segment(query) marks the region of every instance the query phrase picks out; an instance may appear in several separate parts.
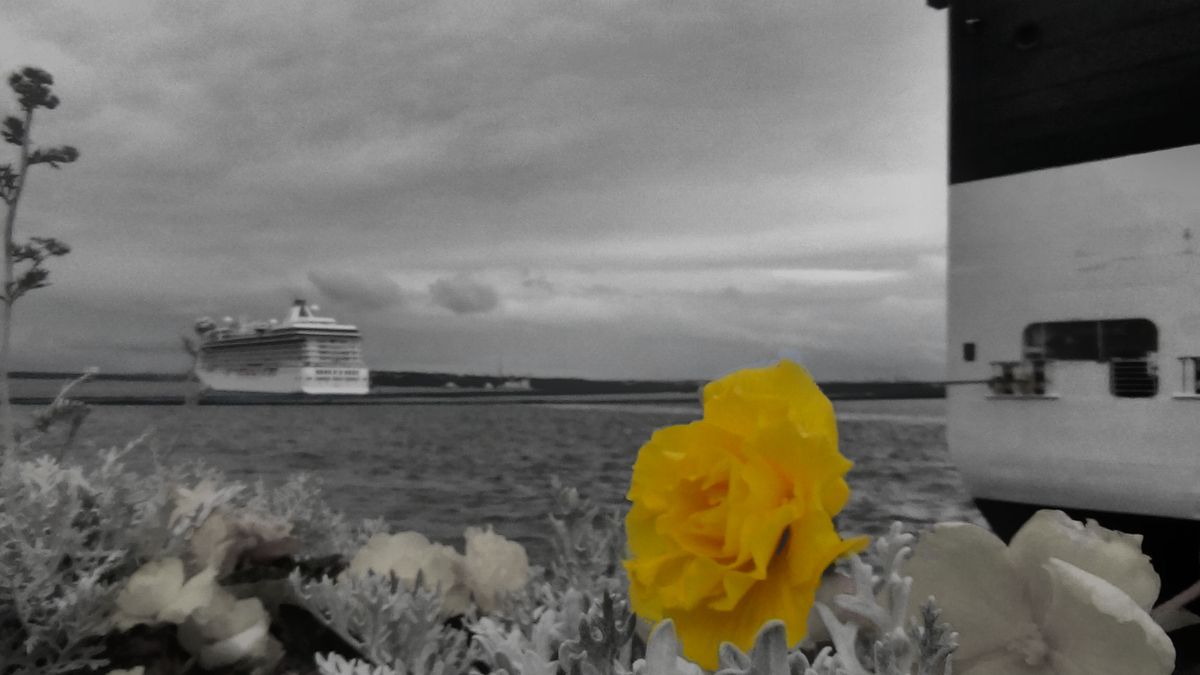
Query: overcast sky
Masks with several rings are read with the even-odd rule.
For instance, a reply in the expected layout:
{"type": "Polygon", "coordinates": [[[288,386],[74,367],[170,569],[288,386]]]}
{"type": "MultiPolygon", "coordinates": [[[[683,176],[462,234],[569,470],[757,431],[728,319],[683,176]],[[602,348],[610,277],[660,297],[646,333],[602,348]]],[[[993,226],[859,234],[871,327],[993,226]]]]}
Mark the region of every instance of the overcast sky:
{"type": "MultiPolygon", "coordinates": [[[[51,72],[62,105],[35,118],[35,142],[78,146],[82,160],[59,171],[36,166],[18,216],[18,236],[59,236],[74,250],[53,263],[50,286],[16,304],[15,361],[20,368],[67,370],[96,365],[107,371],[182,370],[188,362],[178,344],[198,316],[281,317],[294,297],[307,297],[332,316],[363,328],[368,365],[377,369],[657,378],[705,378],[788,355],[824,379],[941,378],[944,351],[945,205],[945,15],[916,0],[453,0],[154,2],[135,0],[6,0],[0,19],[0,70],[35,64],[51,72]]],[[[0,112],[17,111],[5,87],[0,112]]]]}

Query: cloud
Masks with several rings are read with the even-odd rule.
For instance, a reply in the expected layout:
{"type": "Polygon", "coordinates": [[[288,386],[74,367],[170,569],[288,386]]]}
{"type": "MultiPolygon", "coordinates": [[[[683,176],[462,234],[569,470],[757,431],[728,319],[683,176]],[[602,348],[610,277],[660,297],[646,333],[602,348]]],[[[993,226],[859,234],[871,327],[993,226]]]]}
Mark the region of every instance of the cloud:
{"type": "Polygon", "coordinates": [[[308,279],[326,299],[353,307],[370,310],[379,310],[397,306],[403,302],[403,291],[397,282],[378,272],[329,271],[323,272],[312,271],[308,275],[308,279]]]}
{"type": "Polygon", "coordinates": [[[521,287],[527,291],[547,295],[555,294],[556,288],[555,284],[548,279],[544,274],[535,274],[526,270],[524,273],[524,277],[521,282],[521,287]]]}
{"type": "Polygon", "coordinates": [[[476,280],[465,274],[459,274],[454,277],[438,279],[429,286],[430,296],[434,303],[450,310],[457,314],[468,314],[489,312],[499,306],[499,295],[494,287],[476,280]]]}
{"type": "MultiPolygon", "coordinates": [[[[37,118],[38,142],[76,145],[83,159],[62,171],[36,173],[22,202],[19,234],[64,238],[74,251],[53,269],[54,285],[20,312],[18,360],[51,366],[67,361],[139,370],[173,364],[169,349],[155,360],[128,347],[141,338],[173,348],[196,315],[276,315],[298,291],[361,310],[372,358],[384,366],[493,367],[487,354],[497,342],[507,345],[506,364],[527,356],[529,372],[644,373],[704,377],[798,343],[830,374],[858,373],[942,342],[945,233],[945,15],[914,4],[850,0],[756,3],[654,0],[430,0],[422,2],[287,0],[201,5],[130,0],[17,0],[0,15],[0,73],[27,63],[50,69],[63,105],[37,118]],[[890,293],[919,299],[918,312],[880,302],[890,293]],[[458,314],[491,313],[466,337],[458,314]],[[56,332],[81,338],[55,345],[37,337],[56,332]],[[402,317],[382,310],[402,304],[401,288],[412,291],[402,317]],[[652,334],[631,333],[638,324],[656,327],[652,334]]],[[[0,115],[13,111],[11,96],[0,90],[0,115]]]]}

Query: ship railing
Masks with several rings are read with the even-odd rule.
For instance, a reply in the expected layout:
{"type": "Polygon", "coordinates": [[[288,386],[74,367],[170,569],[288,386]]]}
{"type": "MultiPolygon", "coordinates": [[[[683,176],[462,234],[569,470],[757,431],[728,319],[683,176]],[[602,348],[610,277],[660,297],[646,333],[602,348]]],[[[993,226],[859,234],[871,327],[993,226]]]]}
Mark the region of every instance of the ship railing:
{"type": "Polygon", "coordinates": [[[1183,356],[1179,358],[1181,369],[1181,385],[1179,391],[1176,395],[1177,398],[1200,398],[1200,356],[1183,356]]]}
{"type": "Polygon", "coordinates": [[[1054,398],[1055,394],[1051,390],[1051,362],[1043,359],[1032,359],[1019,361],[991,361],[992,376],[988,381],[990,396],[1000,398],[1054,398]]]}
{"type": "Polygon", "coordinates": [[[1126,398],[1147,398],[1155,396],[1158,391],[1158,374],[1156,361],[1150,358],[1115,358],[1110,360],[1109,367],[1110,392],[1115,396],[1126,398]]]}

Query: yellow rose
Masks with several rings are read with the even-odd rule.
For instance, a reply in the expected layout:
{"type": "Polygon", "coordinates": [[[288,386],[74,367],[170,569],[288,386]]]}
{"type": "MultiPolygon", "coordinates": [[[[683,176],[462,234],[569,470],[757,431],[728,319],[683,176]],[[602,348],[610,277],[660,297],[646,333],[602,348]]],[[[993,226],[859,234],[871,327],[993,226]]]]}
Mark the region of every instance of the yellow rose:
{"type": "Polygon", "coordinates": [[[853,464],[839,453],[833,407],[803,368],[787,360],[772,367],[739,371],[704,387],[704,419],[689,424],[661,429],[640,449],[627,498],[633,503],[626,520],[630,559],[625,562],[634,612],[653,621],[672,618],[686,656],[706,669],[716,670],[720,642],[729,641],[748,652],[759,628],[774,618],[786,624],[789,645],[796,645],[807,633],[807,620],[823,571],[839,556],[864,548],[867,538],[841,539],[831,519],[848,500],[849,489],[843,477],[853,464]]]}

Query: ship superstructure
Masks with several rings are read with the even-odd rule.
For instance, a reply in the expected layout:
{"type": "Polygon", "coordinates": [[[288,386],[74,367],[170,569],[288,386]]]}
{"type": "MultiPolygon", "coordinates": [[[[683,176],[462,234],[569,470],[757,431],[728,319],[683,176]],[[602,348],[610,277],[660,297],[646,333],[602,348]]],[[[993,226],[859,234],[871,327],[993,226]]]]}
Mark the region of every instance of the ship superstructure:
{"type": "Polygon", "coordinates": [[[203,386],[210,390],[228,392],[332,394],[362,395],[369,392],[369,372],[362,359],[361,336],[356,326],[338,323],[334,318],[315,315],[316,306],[297,299],[284,321],[243,322],[227,318],[220,325],[208,318],[197,320],[196,329],[201,338],[196,373],[203,386]]]}
{"type": "Polygon", "coordinates": [[[930,0],[931,6],[949,7],[950,107],[947,438],[951,454],[977,504],[1000,535],[1008,537],[1036,508],[1053,506],[1120,530],[1147,535],[1144,546],[1164,579],[1163,598],[1194,581],[1200,549],[1200,257],[1200,125],[1194,121],[1200,95],[1200,0],[1055,0],[930,0]]]}

